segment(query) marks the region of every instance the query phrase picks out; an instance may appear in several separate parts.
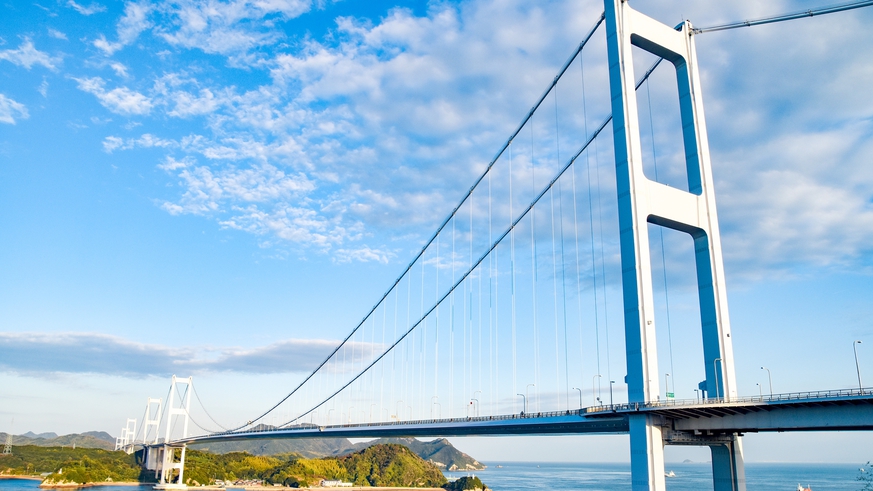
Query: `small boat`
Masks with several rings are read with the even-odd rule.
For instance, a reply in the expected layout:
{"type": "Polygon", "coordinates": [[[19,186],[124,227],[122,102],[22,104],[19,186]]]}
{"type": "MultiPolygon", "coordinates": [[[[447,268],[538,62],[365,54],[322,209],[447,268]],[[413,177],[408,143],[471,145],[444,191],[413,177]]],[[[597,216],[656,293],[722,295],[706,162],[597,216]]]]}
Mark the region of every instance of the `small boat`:
{"type": "Polygon", "coordinates": [[[671,471],[665,473],[665,477],[671,478],[676,477],[676,476],[675,472],[671,470],[671,471]]]}
{"type": "Polygon", "coordinates": [[[800,484],[798,484],[797,489],[797,491],[812,491],[810,487],[804,487],[800,484]]]}

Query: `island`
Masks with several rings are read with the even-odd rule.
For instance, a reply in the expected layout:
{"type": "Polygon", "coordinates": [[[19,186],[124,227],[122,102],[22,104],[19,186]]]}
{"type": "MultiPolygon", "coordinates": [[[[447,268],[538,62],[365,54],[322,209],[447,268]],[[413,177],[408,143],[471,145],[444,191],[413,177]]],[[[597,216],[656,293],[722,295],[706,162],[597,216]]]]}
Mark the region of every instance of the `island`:
{"type": "MultiPolygon", "coordinates": [[[[245,452],[214,453],[203,450],[189,450],[186,455],[185,484],[194,487],[251,487],[262,486],[296,488],[306,488],[324,486],[388,487],[403,488],[439,488],[455,490],[487,489],[478,478],[462,478],[450,483],[436,464],[423,458],[405,446],[397,443],[377,443],[344,455],[308,459],[295,452],[271,456],[255,455],[245,452]]],[[[154,472],[145,470],[141,467],[142,452],[131,453],[92,448],[49,447],[25,445],[15,447],[15,453],[0,457],[0,477],[41,478],[41,488],[71,488],[126,484],[142,484],[155,482],[154,472]]]]}

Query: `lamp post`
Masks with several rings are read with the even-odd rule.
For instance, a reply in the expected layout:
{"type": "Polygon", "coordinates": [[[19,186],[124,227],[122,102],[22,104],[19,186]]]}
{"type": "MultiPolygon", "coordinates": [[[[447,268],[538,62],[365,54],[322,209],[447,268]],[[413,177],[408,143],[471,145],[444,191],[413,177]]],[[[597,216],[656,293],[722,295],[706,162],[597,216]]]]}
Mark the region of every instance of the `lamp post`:
{"type": "Polygon", "coordinates": [[[716,399],[719,399],[720,397],[719,376],[718,365],[718,361],[722,361],[722,358],[715,358],[713,361],[714,367],[714,371],[716,386],[716,399]]]}
{"type": "Polygon", "coordinates": [[[332,408],[328,410],[328,414],[327,418],[328,420],[328,424],[329,426],[332,422],[331,416],[331,412],[335,410],[335,409],[332,408]]]}
{"type": "Polygon", "coordinates": [[[575,387],[571,388],[574,390],[577,390],[579,393],[579,408],[581,409],[583,404],[582,399],[582,392],[581,388],[575,387]]]}
{"type": "Polygon", "coordinates": [[[859,364],[858,360],[857,349],[857,345],[862,343],[859,339],[853,342],[853,348],[855,360],[856,368],[858,379],[859,388],[863,393],[863,388],[862,384],[859,364]]]}
{"type": "Polygon", "coordinates": [[[403,400],[398,400],[396,404],[397,411],[396,412],[397,419],[400,420],[401,418],[401,414],[404,402],[403,400]]]}
{"type": "Polygon", "coordinates": [[[435,405],[439,404],[434,400],[438,400],[438,396],[434,396],[432,397],[431,414],[431,418],[434,419],[434,405],[435,405]]]}
{"type": "Polygon", "coordinates": [[[669,381],[670,373],[665,373],[665,401],[669,399],[670,397],[669,381]]]}
{"type": "Polygon", "coordinates": [[[477,393],[480,394],[483,392],[480,390],[476,390],[473,394],[473,398],[470,399],[476,401],[476,415],[478,418],[479,414],[479,400],[476,396],[477,393]]]}
{"type": "Polygon", "coordinates": [[[599,395],[597,392],[596,387],[595,380],[598,378],[602,378],[602,374],[597,374],[592,377],[592,384],[593,390],[592,394],[593,398],[593,405],[596,406],[598,401],[600,400],[599,395]]]}
{"type": "Polygon", "coordinates": [[[699,393],[699,389],[694,389],[696,401],[699,403],[700,399],[699,393]]]}
{"type": "Polygon", "coordinates": [[[369,416],[369,422],[372,423],[373,419],[373,408],[377,405],[374,403],[370,405],[369,416]]]}
{"type": "Polygon", "coordinates": [[[523,399],[523,409],[522,413],[523,415],[526,414],[527,410],[526,412],[527,406],[526,407],[527,402],[527,398],[525,394],[518,393],[517,395],[521,396],[523,399]]]}
{"type": "Polygon", "coordinates": [[[475,417],[478,417],[479,415],[479,400],[475,398],[474,398],[470,400],[472,401],[470,402],[475,401],[475,407],[474,405],[475,413],[475,417]]]}
{"type": "Polygon", "coordinates": [[[527,384],[526,387],[525,392],[526,398],[525,396],[525,401],[527,401],[529,396],[528,389],[533,386],[534,388],[535,386],[535,384],[527,384]]]}
{"type": "Polygon", "coordinates": [[[763,397],[762,391],[762,387],[761,387],[760,383],[756,383],[759,389],[759,397],[763,397]]]}
{"type": "Polygon", "coordinates": [[[352,416],[353,412],[352,410],[356,408],[354,406],[350,406],[348,412],[348,423],[350,424],[352,421],[352,416]]]}
{"type": "Polygon", "coordinates": [[[762,370],[766,370],[768,374],[769,385],[770,393],[771,398],[773,394],[772,379],[772,378],[770,370],[766,367],[761,367],[762,370]]]}
{"type": "Polygon", "coordinates": [[[615,383],[614,379],[613,381],[610,381],[610,405],[612,408],[613,404],[613,386],[615,383]]]}

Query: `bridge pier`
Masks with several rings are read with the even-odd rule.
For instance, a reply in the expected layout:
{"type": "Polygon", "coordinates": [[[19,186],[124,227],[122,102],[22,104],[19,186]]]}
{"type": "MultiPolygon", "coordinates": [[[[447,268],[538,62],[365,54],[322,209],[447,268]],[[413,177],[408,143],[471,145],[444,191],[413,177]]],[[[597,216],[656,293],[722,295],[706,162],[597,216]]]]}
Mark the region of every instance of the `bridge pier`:
{"type": "Polygon", "coordinates": [[[640,414],[628,416],[630,440],[632,491],[666,491],[664,456],[664,440],[662,427],[653,415],[640,414]]]}
{"type": "Polygon", "coordinates": [[[733,435],[729,442],[710,444],[712,460],[714,491],[746,491],[745,475],[741,440],[739,436],[733,435]]]}
{"type": "Polygon", "coordinates": [[[186,445],[170,445],[164,444],[159,446],[149,446],[145,447],[145,452],[144,464],[147,470],[154,470],[158,483],[153,489],[166,490],[182,490],[187,489],[184,478],[184,469],[186,450],[186,445]]]}

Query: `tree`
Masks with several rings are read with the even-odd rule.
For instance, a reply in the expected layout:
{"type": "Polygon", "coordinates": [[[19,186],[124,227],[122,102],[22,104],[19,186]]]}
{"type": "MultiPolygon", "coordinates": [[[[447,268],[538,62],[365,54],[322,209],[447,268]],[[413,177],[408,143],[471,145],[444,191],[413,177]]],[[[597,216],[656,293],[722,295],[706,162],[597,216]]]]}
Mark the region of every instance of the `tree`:
{"type": "Polygon", "coordinates": [[[861,468],[859,476],[855,479],[859,482],[863,484],[861,491],[873,491],[873,466],[871,466],[871,462],[868,461],[865,466],[861,468]]]}

